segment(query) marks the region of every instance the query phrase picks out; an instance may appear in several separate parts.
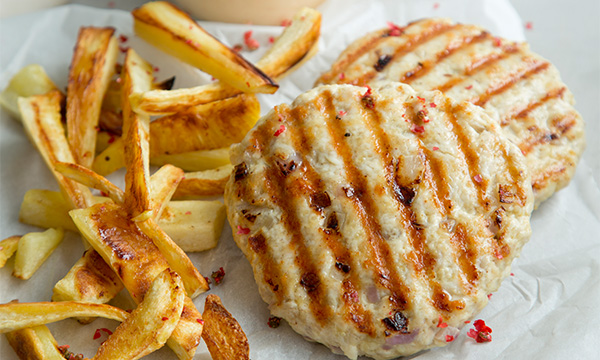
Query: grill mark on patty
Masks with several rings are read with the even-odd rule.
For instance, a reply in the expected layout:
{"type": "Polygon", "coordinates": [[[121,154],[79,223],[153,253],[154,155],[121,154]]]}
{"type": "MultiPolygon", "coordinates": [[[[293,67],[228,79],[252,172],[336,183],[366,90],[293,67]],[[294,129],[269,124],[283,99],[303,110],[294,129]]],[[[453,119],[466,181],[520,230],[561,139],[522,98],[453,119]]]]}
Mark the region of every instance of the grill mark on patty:
{"type": "Polygon", "coordinates": [[[525,79],[549,68],[550,63],[542,61],[530,60],[528,66],[513,73],[508,75],[496,84],[488,88],[484,93],[473,98],[469,101],[474,104],[483,107],[493,96],[497,96],[511,87],[520,81],[525,79]]]}
{"type": "Polygon", "coordinates": [[[475,73],[483,71],[498,62],[520,51],[520,48],[516,45],[512,44],[510,45],[501,47],[501,52],[497,53],[491,53],[483,57],[475,59],[472,63],[466,66],[462,75],[451,78],[445,83],[435,88],[436,89],[445,92],[468,79],[470,79],[475,73]]]}
{"type": "MultiPolygon", "coordinates": [[[[281,221],[290,236],[290,246],[295,255],[295,262],[300,270],[301,276],[299,284],[302,285],[310,299],[309,306],[316,320],[321,324],[325,324],[331,315],[331,309],[328,305],[325,294],[319,274],[319,268],[311,255],[301,231],[301,222],[296,213],[294,200],[302,196],[278,168],[272,155],[263,153],[266,163],[264,177],[265,188],[271,202],[282,210],[281,221]]],[[[260,150],[265,149],[273,133],[272,122],[266,121],[255,133],[260,150]]],[[[273,258],[261,258],[264,262],[274,262],[273,258]]],[[[271,263],[271,268],[275,267],[275,263],[271,263]]]]}
{"type": "MultiPolygon", "coordinates": [[[[361,303],[357,299],[357,295],[360,290],[360,282],[358,271],[347,270],[347,275],[342,283],[345,318],[352,322],[358,331],[372,336],[376,335],[371,313],[365,310],[361,303]]],[[[282,120],[290,134],[292,146],[300,155],[304,157],[311,152],[314,138],[305,132],[296,130],[305,127],[301,120],[305,118],[305,108],[295,108],[282,111],[277,108],[277,115],[282,120]]],[[[359,265],[350,252],[344,245],[342,235],[334,228],[321,231],[325,242],[333,254],[335,261],[344,264],[353,264],[348,269],[358,269],[359,265]]],[[[302,181],[306,187],[309,194],[326,194],[325,184],[305,157],[302,162],[302,181]]],[[[324,207],[320,206],[310,207],[319,215],[325,215],[324,207]]]]}
{"type": "Polygon", "coordinates": [[[488,39],[492,36],[487,31],[483,31],[476,35],[469,35],[460,39],[460,42],[450,42],[442,51],[435,54],[434,59],[422,61],[418,66],[407,72],[401,77],[399,81],[409,84],[419,78],[425,75],[443,60],[456,52],[488,39]]]}
{"type": "Polygon", "coordinates": [[[412,262],[413,268],[421,277],[425,277],[432,294],[433,305],[440,310],[447,311],[464,308],[464,303],[459,301],[450,301],[448,295],[436,279],[435,265],[437,261],[426,245],[424,229],[417,225],[417,217],[411,206],[413,200],[407,201],[406,192],[402,183],[402,175],[399,171],[391,154],[393,150],[388,135],[383,131],[381,115],[377,109],[385,105],[375,103],[373,108],[364,108],[367,115],[363,117],[366,127],[372,135],[371,137],[374,141],[374,151],[379,154],[384,167],[384,177],[392,197],[395,201],[398,215],[405,231],[412,250],[406,257],[412,262]]]}
{"type": "Polygon", "coordinates": [[[566,90],[566,87],[561,87],[549,91],[540,99],[533,101],[528,104],[523,108],[517,110],[503,118],[500,123],[502,127],[508,125],[512,120],[521,119],[527,118],[531,112],[540,107],[544,105],[553,99],[562,99],[566,90]]]}
{"type": "Polygon", "coordinates": [[[545,168],[545,171],[541,171],[535,174],[534,178],[532,180],[532,187],[534,192],[539,191],[547,187],[548,181],[557,181],[557,179],[561,178],[563,174],[567,169],[567,166],[574,166],[567,158],[561,157],[563,158],[557,159],[557,164],[553,166],[545,168]]]}
{"type": "MultiPolygon", "coordinates": [[[[386,64],[386,66],[390,66],[393,62],[397,61],[420,45],[438,36],[440,36],[450,30],[458,26],[457,24],[435,23],[428,27],[423,31],[413,34],[407,34],[401,35],[408,37],[405,43],[395,48],[395,50],[390,59],[386,64]]],[[[378,72],[374,67],[370,67],[368,72],[366,72],[361,76],[353,80],[353,83],[360,85],[368,83],[378,72]]]]}
{"type": "Polygon", "coordinates": [[[381,232],[381,225],[372,215],[377,213],[377,207],[372,197],[368,194],[366,181],[352,160],[352,151],[344,136],[344,129],[340,127],[338,122],[334,121],[335,117],[335,109],[330,91],[323,91],[322,95],[315,100],[315,106],[325,119],[327,130],[332,139],[334,151],[344,160],[344,171],[351,186],[344,189],[347,197],[354,207],[356,215],[359,219],[368,237],[367,241],[372,251],[372,256],[365,262],[377,272],[375,281],[391,292],[389,299],[394,309],[402,311],[410,307],[409,288],[403,283],[394,267],[394,256],[381,232]]]}
{"type": "Polygon", "coordinates": [[[540,129],[535,126],[528,129],[530,131],[531,135],[525,138],[519,145],[519,147],[524,155],[526,155],[533,151],[538,146],[543,145],[559,139],[573,127],[576,125],[577,115],[571,112],[572,113],[563,114],[550,122],[550,125],[548,129],[540,129]]]}
{"type": "Polygon", "coordinates": [[[516,193],[520,205],[522,206],[526,203],[527,195],[524,188],[519,186],[518,184],[523,183],[525,175],[518,169],[517,164],[515,157],[510,155],[506,144],[502,144],[502,155],[506,161],[509,177],[508,182],[517,186],[516,193]]]}
{"type": "Polygon", "coordinates": [[[463,104],[452,106],[449,102],[445,102],[443,110],[448,115],[447,119],[451,127],[451,133],[454,137],[457,144],[457,148],[468,170],[470,179],[477,192],[478,202],[485,210],[489,210],[490,204],[488,197],[487,199],[486,191],[488,183],[488,179],[481,177],[481,173],[479,156],[476,150],[471,147],[471,143],[461,124],[457,121],[456,112],[466,112],[463,104]]]}

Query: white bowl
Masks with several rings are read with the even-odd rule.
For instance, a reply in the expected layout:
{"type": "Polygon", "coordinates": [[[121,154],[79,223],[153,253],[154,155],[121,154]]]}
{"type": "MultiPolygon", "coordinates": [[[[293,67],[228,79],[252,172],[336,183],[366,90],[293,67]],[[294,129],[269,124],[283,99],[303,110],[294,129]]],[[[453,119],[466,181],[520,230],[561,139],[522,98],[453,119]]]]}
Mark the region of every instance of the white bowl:
{"type": "Polygon", "coordinates": [[[261,25],[280,25],[286,20],[291,19],[296,11],[303,7],[315,7],[325,0],[218,0],[175,0],[179,5],[193,16],[200,20],[216,21],[234,23],[245,23],[261,25]]]}

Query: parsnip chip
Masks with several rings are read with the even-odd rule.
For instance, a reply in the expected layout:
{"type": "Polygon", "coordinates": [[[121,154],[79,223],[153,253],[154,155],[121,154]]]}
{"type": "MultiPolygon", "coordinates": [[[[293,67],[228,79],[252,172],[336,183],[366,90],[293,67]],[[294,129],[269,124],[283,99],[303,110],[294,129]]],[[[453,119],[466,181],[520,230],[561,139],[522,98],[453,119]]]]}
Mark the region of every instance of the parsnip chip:
{"type": "Polygon", "coordinates": [[[163,1],[156,1],[147,3],[131,12],[134,18],[134,29],[137,35],[158,48],[210,74],[216,78],[241,91],[271,93],[275,92],[278,86],[266,75],[234,51],[223,44],[203,29],[185,13],[170,3],[163,1]]]}
{"type": "Polygon", "coordinates": [[[125,160],[123,152],[124,152],[123,139],[122,137],[116,139],[94,159],[92,167],[93,170],[100,175],[106,176],[124,167],[125,167],[125,160]]]}
{"type": "Polygon", "coordinates": [[[126,311],[110,305],[100,304],[85,303],[70,301],[64,302],[41,302],[23,303],[13,302],[6,304],[0,304],[0,333],[3,333],[25,328],[47,324],[69,318],[76,317],[101,317],[120,321],[124,321],[129,315],[126,311]]]}
{"type": "Polygon", "coordinates": [[[148,116],[136,114],[131,108],[128,100],[130,93],[149,90],[152,86],[152,66],[138,55],[131,47],[127,52],[121,76],[123,85],[122,90],[123,125],[124,151],[125,165],[127,170],[125,180],[125,206],[133,218],[150,210],[149,197],[149,142],[149,126],[150,120],[148,116]]]}
{"type": "Polygon", "coordinates": [[[163,166],[152,175],[150,179],[150,182],[152,190],[150,194],[150,206],[152,210],[152,219],[156,220],[160,218],[163,211],[169,202],[177,187],[184,175],[184,171],[179,168],[168,164],[163,166]]]}
{"type": "Polygon", "coordinates": [[[58,90],[58,88],[48,76],[42,66],[37,64],[31,64],[22,68],[12,77],[7,86],[0,94],[0,105],[12,115],[16,119],[20,120],[21,116],[18,106],[18,97],[26,97],[45,94],[53,90],[58,90]]]}
{"type": "Polygon", "coordinates": [[[215,169],[208,170],[189,173],[186,173],[184,178],[180,183],[173,197],[177,199],[191,199],[199,197],[221,195],[223,194],[225,185],[233,169],[233,165],[226,165],[215,169]]]}
{"type": "MultiPolygon", "coordinates": [[[[52,301],[74,301],[100,303],[107,303],[123,289],[123,285],[121,281],[115,273],[106,263],[97,252],[92,249],[88,249],[80,259],[72,266],[67,275],[57,282],[53,289],[52,301]]],[[[85,323],[90,321],[82,321],[85,323]]]]}
{"type": "Polygon", "coordinates": [[[150,157],[166,154],[175,154],[184,152],[222,148],[241,141],[245,135],[254,125],[260,116],[260,105],[256,97],[250,93],[227,99],[189,108],[176,114],[161,117],[152,122],[150,126],[150,157]]]}
{"type": "Polygon", "coordinates": [[[68,139],[77,163],[87,167],[91,167],[95,153],[96,135],[102,101],[114,71],[118,52],[118,44],[114,34],[115,28],[82,27],[79,32],[78,37],[70,67],[67,95],[67,121],[68,139]]]}
{"type": "Polygon", "coordinates": [[[72,180],[76,181],[86,186],[99,190],[103,192],[116,203],[122,204],[124,201],[124,195],[123,191],[104,177],[85,167],[77,164],[60,162],[56,162],[54,169],[58,172],[72,180]]]}
{"type": "Polygon", "coordinates": [[[159,249],[169,264],[170,267],[180,275],[187,293],[189,297],[193,298],[209,289],[208,284],[203,276],[197,270],[187,255],[152,219],[149,219],[145,221],[137,223],[138,227],[148,236],[159,249]]]}
{"type": "Polygon", "coordinates": [[[238,322],[224,307],[219,297],[213,294],[209,294],[206,299],[203,317],[205,324],[202,337],[205,342],[213,360],[238,360],[249,359],[249,347],[247,337],[238,322]]]}
{"type": "Polygon", "coordinates": [[[56,229],[51,228],[43,232],[34,232],[25,234],[19,241],[15,257],[15,262],[12,275],[23,280],[29,279],[39,268],[59,245],[62,241],[64,236],[64,230],[60,228],[56,229]]]}
{"type": "Polygon", "coordinates": [[[141,358],[162,347],[170,336],[178,323],[184,306],[185,295],[180,277],[173,270],[166,269],[155,278],[141,303],[132,312],[117,328],[100,347],[93,359],[98,360],[128,359],[132,360],[141,358]]]}
{"type": "Polygon", "coordinates": [[[221,148],[210,150],[202,150],[187,152],[176,154],[170,154],[158,155],[151,158],[151,165],[158,165],[171,164],[186,171],[200,171],[212,169],[229,164],[230,164],[228,147],[221,148]]]}
{"type": "Polygon", "coordinates": [[[198,252],[208,250],[215,247],[218,243],[226,217],[224,204],[218,200],[206,201],[208,200],[186,200],[184,201],[171,201],[160,218],[159,225],[180,248],[187,252],[198,252]]]}
{"type": "Polygon", "coordinates": [[[30,328],[26,328],[6,333],[6,337],[9,343],[17,355],[20,359],[43,360],[65,360],[65,358],[59,350],[57,342],[45,325],[40,325],[30,328]]]}
{"type": "MultiPolygon", "coordinates": [[[[286,27],[282,34],[278,37],[272,46],[255,65],[272,78],[280,79],[288,75],[300,65],[312,57],[317,51],[320,32],[321,14],[314,9],[302,8],[294,17],[290,26],[286,27]]],[[[242,91],[226,86],[222,81],[189,88],[177,89],[169,91],[154,90],[143,93],[136,93],[131,96],[130,101],[137,112],[156,115],[179,112],[189,107],[212,102],[235,96],[242,91]]]]}
{"type": "Polygon", "coordinates": [[[16,252],[18,245],[19,240],[22,236],[16,235],[7,238],[0,241],[0,268],[4,267],[9,258],[16,252]]]}
{"type": "Polygon", "coordinates": [[[21,112],[23,125],[28,135],[44,159],[70,203],[72,208],[82,208],[91,205],[91,193],[88,188],[72,180],[68,179],[54,170],[54,163],[59,162],[75,163],[74,158],[64,133],[64,129],[61,122],[60,108],[60,104],[62,96],[59,91],[52,91],[44,95],[40,95],[19,99],[19,107],[21,112]]]}

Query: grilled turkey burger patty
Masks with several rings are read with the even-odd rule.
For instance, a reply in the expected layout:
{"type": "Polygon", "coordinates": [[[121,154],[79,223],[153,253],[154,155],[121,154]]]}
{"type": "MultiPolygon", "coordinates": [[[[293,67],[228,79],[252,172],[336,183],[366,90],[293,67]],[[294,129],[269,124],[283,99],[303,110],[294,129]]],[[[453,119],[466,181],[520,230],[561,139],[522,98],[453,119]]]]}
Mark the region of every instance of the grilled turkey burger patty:
{"type": "Polygon", "coordinates": [[[480,108],[466,102],[458,103],[438,92],[417,92],[400,83],[386,83],[372,89],[348,85],[320,86],[301,95],[290,105],[277,106],[259,121],[242,142],[232,147],[231,159],[235,169],[226,187],[225,200],[234,238],[251,264],[262,297],[274,315],[284,318],[299,333],[351,358],[364,355],[379,359],[389,359],[446,344],[446,335],[456,335],[461,327],[488,303],[488,294],[497,290],[503,278],[510,273],[510,264],[530,235],[529,217],[533,207],[531,184],[520,149],[500,135],[499,126],[480,108]],[[446,328],[438,327],[440,321],[449,324],[446,328]]]}
{"type": "Polygon", "coordinates": [[[515,43],[492,35],[478,26],[453,23],[450,19],[424,19],[400,28],[395,26],[370,33],[352,43],[338,58],[330,70],[321,76],[317,83],[348,83],[362,85],[383,79],[402,82],[410,85],[418,91],[438,89],[458,101],[469,101],[484,108],[501,127],[504,134],[519,147],[526,156],[526,162],[531,174],[536,206],[569,183],[585,146],[584,124],[580,115],[573,107],[574,102],[572,94],[561,80],[557,69],[545,59],[532,52],[526,43],[515,43]]]}

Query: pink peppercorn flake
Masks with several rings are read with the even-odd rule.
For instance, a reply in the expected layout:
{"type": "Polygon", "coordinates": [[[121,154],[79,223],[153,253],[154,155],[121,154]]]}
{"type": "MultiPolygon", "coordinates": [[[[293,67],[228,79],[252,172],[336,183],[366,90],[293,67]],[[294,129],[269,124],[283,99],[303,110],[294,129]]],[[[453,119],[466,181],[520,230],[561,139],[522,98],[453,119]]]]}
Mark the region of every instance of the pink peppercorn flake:
{"type": "Polygon", "coordinates": [[[514,276],[514,273],[510,273],[510,276],[514,276]]]}
{"type": "Polygon", "coordinates": [[[470,86],[465,87],[465,89],[469,90],[473,88],[473,85],[468,85],[470,86]]]}
{"type": "Polygon", "coordinates": [[[187,211],[186,213],[185,211],[185,215],[191,215],[191,211],[187,211]]]}
{"type": "Polygon", "coordinates": [[[161,69],[157,66],[155,66],[154,68],[153,66],[153,71],[156,72],[157,72],[161,69]]]}
{"type": "Polygon", "coordinates": [[[454,341],[455,337],[451,335],[446,335],[446,342],[450,342],[454,341]]]}
{"type": "Polygon", "coordinates": [[[164,321],[168,320],[170,318],[166,317],[162,317],[161,320],[164,321]]]}
{"type": "Polygon", "coordinates": [[[491,299],[492,295],[492,293],[491,293],[487,295],[488,299],[491,299]]]}
{"type": "Polygon", "coordinates": [[[238,53],[241,51],[242,51],[243,47],[241,44],[237,44],[233,46],[232,50],[238,53]]]}
{"type": "Polygon", "coordinates": [[[465,324],[468,324],[472,321],[466,320],[468,321],[464,321],[465,324]]]}
{"type": "Polygon", "coordinates": [[[112,135],[111,135],[108,141],[109,144],[111,144],[117,139],[112,135]]]}
{"type": "Polygon", "coordinates": [[[245,235],[250,233],[250,229],[249,228],[245,228],[239,225],[237,227],[237,234],[240,235],[245,235]]]}
{"type": "Polygon", "coordinates": [[[480,183],[484,180],[483,179],[481,175],[479,174],[478,174],[474,176],[473,179],[475,182],[480,183]]]}
{"type": "Polygon", "coordinates": [[[291,25],[292,23],[293,22],[289,19],[283,19],[280,24],[282,26],[287,27],[291,25]]]}
{"type": "Polygon", "coordinates": [[[411,129],[410,127],[411,132],[412,132],[416,134],[420,134],[424,133],[425,130],[423,126],[420,126],[415,124],[411,124],[411,129]]]}
{"type": "Polygon", "coordinates": [[[196,319],[196,320],[198,323],[203,325],[204,324],[204,320],[199,318],[196,319]]]}
{"type": "Polygon", "coordinates": [[[439,147],[435,146],[431,149],[434,151],[440,150],[439,149],[439,147]]]}
{"type": "Polygon", "coordinates": [[[439,3],[434,3],[433,5],[433,9],[438,9],[440,5],[439,3]]]}
{"type": "Polygon", "coordinates": [[[434,103],[432,102],[428,105],[432,108],[436,108],[438,106],[434,103]]]}
{"type": "Polygon", "coordinates": [[[492,341],[491,332],[492,334],[492,329],[486,325],[483,320],[476,320],[473,324],[475,329],[470,329],[466,335],[474,339],[479,343],[492,341]]]}
{"type": "Polygon", "coordinates": [[[286,128],[285,129],[285,125],[281,124],[279,128],[273,135],[273,136],[277,136],[276,137],[280,135],[284,132],[286,128]]]}
{"type": "Polygon", "coordinates": [[[213,279],[215,284],[218,285],[223,281],[225,274],[223,267],[220,267],[219,270],[212,272],[211,276],[213,279]]]}
{"type": "Polygon", "coordinates": [[[397,25],[392,22],[389,22],[388,20],[387,25],[389,30],[388,35],[389,36],[399,36],[403,34],[403,29],[401,28],[397,25]]]}
{"type": "Polygon", "coordinates": [[[119,51],[122,53],[126,53],[129,49],[129,47],[125,47],[119,46],[119,51]]]}
{"type": "Polygon", "coordinates": [[[339,116],[343,116],[346,115],[347,112],[342,110],[340,111],[339,112],[339,116]]]}
{"type": "Polygon", "coordinates": [[[339,74],[339,78],[340,80],[344,80],[345,78],[345,72],[344,74],[343,72],[339,74]]]}
{"type": "Polygon", "coordinates": [[[447,323],[443,322],[443,320],[442,316],[439,316],[439,318],[437,326],[439,328],[446,328],[448,326],[447,323]]]}
{"type": "Polygon", "coordinates": [[[532,30],[533,28],[533,24],[530,20],[529,22],[526,22],[525,27],[528,30],[532,30]]]}
{"type": "Polygon", "coordinates": [[[252,38],[252,30],[251,30],[244,32],[244,42],[249,50],[255,50],[259,48],[261,46],[260,45],[256,39],[252,38]]]}
{"type": "Polygon", "coordinates": [[[275,37],[271,36],[268,38],[268,42],[271,44],[273,44],[275,41],[275,37]]]}
{"type": "Polygon", "coordinates": [[[499,37],[494,37],[493,42],[494,40],[494,44],[496,47],[500,47],[502,44],[502,39],[499,37]]]}
{"type": "Polygon", "coordinates": [[[121,34],[118,38],[121,43],[127,42],[128,41],[128,37],[126,35],[121,34]]]}

